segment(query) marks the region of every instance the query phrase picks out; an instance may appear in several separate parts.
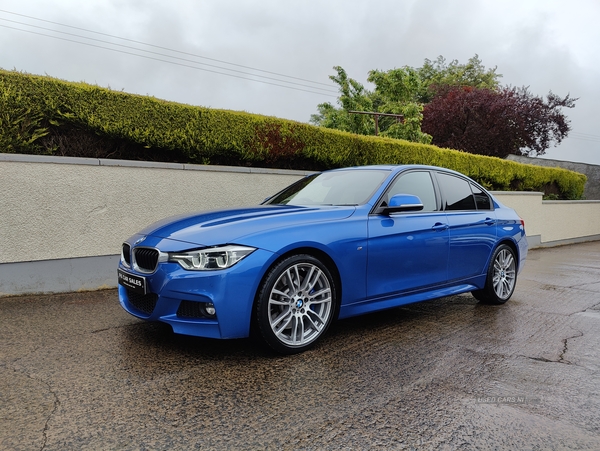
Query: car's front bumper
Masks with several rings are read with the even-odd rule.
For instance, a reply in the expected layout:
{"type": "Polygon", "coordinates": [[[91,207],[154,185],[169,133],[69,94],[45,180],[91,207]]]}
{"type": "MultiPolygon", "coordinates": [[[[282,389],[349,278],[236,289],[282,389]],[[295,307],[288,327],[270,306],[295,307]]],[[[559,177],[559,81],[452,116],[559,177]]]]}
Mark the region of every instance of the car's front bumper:
{"type": "Polygon", "coordinates": [[[144,274],[125,267],[121,262],[119,269],[133,275],[145,277],[147,286],[147,294],[140,294],[119,284],[119,302],[127,312],[139,318],[150,321],[160,321],[171,325],[175,333],[212,338],[241,338],[249,335],[253,304],[263,273],[276,256],[268,251],[258,249],[229,269],[214,271],[186,271],[177,263],[159,263],[154,274],[144,274]],[[199,312],[203,309],[194,306],[208,305],[213,303],[216,313],[214,318],[203,317],[199,312]]]}

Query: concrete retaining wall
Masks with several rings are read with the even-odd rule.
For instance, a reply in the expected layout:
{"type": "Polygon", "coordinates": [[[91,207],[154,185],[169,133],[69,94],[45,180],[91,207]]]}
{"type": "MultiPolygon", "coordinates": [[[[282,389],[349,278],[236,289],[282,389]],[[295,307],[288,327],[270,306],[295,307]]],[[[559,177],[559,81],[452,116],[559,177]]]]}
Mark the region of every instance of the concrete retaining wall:
{"type": "Polygon", "coordinates": [[[600,200],[572,201],[544,201],[542,192],[493,192],[494,196],[502,203],[514,209],[524,220],[530,248],[541,247],[546,247],[577,242],[596,240],[600,239],[600,200]]]}
{"type": "MultiPolygon", "coordinates": [[[[90,159],[0,154],[0,296],[25,293],[70,291],[116,286],[116,264],[122,241],[152,222],[176,214],[225,207],[254,205],[310,172],[294,171],[90,159]]],[[[500,201],[515,208],[524,219],[533,245],[549,245],[572,241],[600,238],[600,202],[542,202],[542,193],[496,193],[500,201]]]]}
{"type": "Polygon", "coordinates": [[[254,205],[308,173],[297,171],[278,171],[250,168],[202,166],[108,160],[26,156],[16,157],[0,153],[0,263],[6,263],[119,254],[122,241],[145,226],[165,217],[182,213],[227,207],[254,205]]]}

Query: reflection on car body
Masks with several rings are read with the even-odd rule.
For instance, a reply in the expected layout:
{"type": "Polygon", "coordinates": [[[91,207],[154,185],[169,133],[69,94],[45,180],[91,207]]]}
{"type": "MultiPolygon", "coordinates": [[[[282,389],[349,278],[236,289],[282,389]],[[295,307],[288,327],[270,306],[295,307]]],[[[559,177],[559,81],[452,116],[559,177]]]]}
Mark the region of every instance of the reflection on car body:
{"type": "Polygon", "coordinates": [[[403,165],[399,166],[370,166],[332,170],[306,177],[255,207],[227,209],[179,216],[153,224],[127,240],[123,245],[119,270],[119,298],[124,310],[140,318],[168,323],[176,333],[215,338],[246,338],[253,329],[273,350],[288,354],[308,350],[325,333],[333,320],[469,291],[481,302],[502,304],[511,297],[527,254],[527,243],[523,222],[513,210],[504,206],[476,182],[454,171],[428,166],[403,165]]]}

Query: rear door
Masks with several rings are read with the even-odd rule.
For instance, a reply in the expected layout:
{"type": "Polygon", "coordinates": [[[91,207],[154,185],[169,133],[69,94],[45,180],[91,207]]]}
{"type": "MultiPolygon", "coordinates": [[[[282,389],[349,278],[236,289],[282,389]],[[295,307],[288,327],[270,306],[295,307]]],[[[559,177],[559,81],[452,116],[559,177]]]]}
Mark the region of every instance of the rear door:
{"type": "Polygon", "coordinates": [[[478,186],[466,179],[453,174],[437,172],[436,176],[442,194],[443,208],[446,214],[449,227],[449,249],[448,280],[460,280],[481,274],[486,270],[486,265],[496,242],[496,217],[490,197],[478,186]]]}

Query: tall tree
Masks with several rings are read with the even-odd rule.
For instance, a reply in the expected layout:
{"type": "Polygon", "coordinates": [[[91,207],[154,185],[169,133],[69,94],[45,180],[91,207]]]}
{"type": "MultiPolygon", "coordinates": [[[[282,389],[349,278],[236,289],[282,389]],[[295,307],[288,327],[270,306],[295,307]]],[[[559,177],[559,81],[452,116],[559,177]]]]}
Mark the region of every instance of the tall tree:
{"type": "MultiPolygon", "coordinates": [[[[408,80],[403,80],[400,74],[404,69],[397,70],[396,76],[374,70],[370,72],[368,81],[375,83],[375,91],[369,91],[359,82],[347,76],[346,72],[341,66],[336,66],[337,75],[329,77],[339,86],[338,108],[328,102],[317,105],[318,113],[311,116],[310,122],[316,125],[360,134],[371,135],[375,133],[375,120],[373,115],[351,113],[352,111],[386,113],[402,115],[404,120],[400,121],[390,117],[379,117],[378,126],[381,135],[395,138],[427,143],[431,142],[431,137],[421,132],[422,106],[410,100],[414,95],[414,91],[402,84],[408,80]]],[[[409,83],[415,83],[414,79],[409,83]]]]}
{"type": "Polygon", "coordinates": [[[367,116],[350,114],[349,111],[372,111],[373,105],[370,92],[364,88],[362,84],[351,78],[349,78],[345,70],[339,66],[335,66],[337,75],[329,77],[338,85],[340,94],[338,99],[339,109],[328,102],[317,105],[318,113],[311,116],[310,122],[320,126],[326,127],[359,134],[370,135],[374,134],[375,129],[374,122],[367,116]]]}
{"type": "Polygon", "coordinates": [[[507,87],[496,90],[485,88],[461,87],[446,87],[438,87],[438,92],[430,103],[424,107],[422,129],[433,136],[433,144],[477,154],[489,155],[504,158],[510,154],[537,156],[544,154],[553,143],[558,144],[565,138],[570,130],[569,122],[560,109],[565,108],[573,108],[577,99],[573,99],[568,95],[562,98],[550,92],[546,100],[530,93],[528,89],[507,87]]]}
{"type": "Polygon", "coordinates": [[[465,64],[460,64],[456,59],[448,63],[444,57],[440,56],[434,61],[426,59],[422,67],[417,69],[419,76],[422,81],[422,87],[418,94],[420,103],[429,103],[437,93],[440,87],[468,87],[496,90],[500,87],[499,80],[503,75],[496,73],[496,66],[492,69],[486,69],[477,55],[475,55],[465,64]]]}
{"type": "Polygon", "coordinates": [[[349,111],[361,111],[403,115],[403,120],[399,121],[392,117],[380,116],[378,120],[380,135],[425,143],[431,142],[431,136],[421,130],[423,104],[432,99],[437,86],[469,86],[497,88],[499,76],[494,69],[486,70],[476,54],[467,64],[461,64],[454,60],[449,63],[441,56],[435,61],[426,59],[422,67],[414,68],[407,66],[386,71],[374,70],[370,71],[367,80],[375,86],[373,91],[368,90],[360,83],[349,77],[344,69],[339,66],[335,67],[337,74],[329,78],[338,85],[340,94],[337,107],[328,102],[318,105],[318,114],[312,115],[310,120],[313,124],[360,134],[371,135],[375,133],[375,121],[373,116],[353,114],[349,111]]]}

